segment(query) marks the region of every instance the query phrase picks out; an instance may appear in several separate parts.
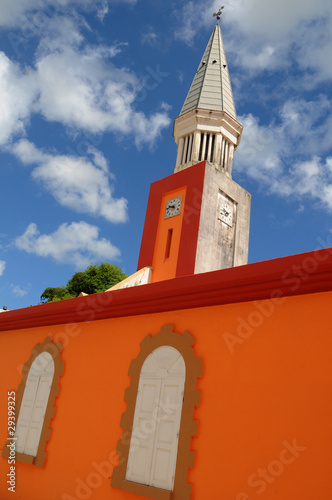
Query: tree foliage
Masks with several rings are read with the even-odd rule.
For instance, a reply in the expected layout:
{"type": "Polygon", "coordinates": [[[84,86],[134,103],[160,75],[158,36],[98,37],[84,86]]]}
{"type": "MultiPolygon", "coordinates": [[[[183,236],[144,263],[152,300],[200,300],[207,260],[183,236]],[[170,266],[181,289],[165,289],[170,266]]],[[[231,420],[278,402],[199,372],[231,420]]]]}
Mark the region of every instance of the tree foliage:
{"type": "Polygon", "coordinates": [[[42,302],[52,302],[66,299],[75,297],[73,296],[75,295],[71,295],[65,286],[61,286],[63,287],[56,287],[54,288],[50,287],[46,288],[40,298],[41,298],[42,302]]]}
{"type": "Polygon", "coordinates": [[[105,291],[123,280],[127,277],[118,266],[107,263],[103,263],[98,266],[96,265],[91,265],[84,271],[75,273],[69,280],[66,286],[58,287],[53,288],[49,287],[45,289],[40,298],[41,298],[42,303],[52,302],[77,297],[82,292],[89,294],[91,294],[105,291]]]}

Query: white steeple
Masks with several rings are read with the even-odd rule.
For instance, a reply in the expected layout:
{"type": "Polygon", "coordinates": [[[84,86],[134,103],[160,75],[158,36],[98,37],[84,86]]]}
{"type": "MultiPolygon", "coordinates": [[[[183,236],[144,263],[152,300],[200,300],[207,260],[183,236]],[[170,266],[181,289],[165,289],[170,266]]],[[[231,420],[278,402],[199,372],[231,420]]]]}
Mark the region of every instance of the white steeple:
{"type": "Polygon", "coordinates": [[[248,259],[251,195],[231,178],[234,152],[239,144],[243,128],[237,120],[231,84],[219,22],[222,8],[215,14],[218,22],[213,31],[179,116],[175,119],[174,136],[178,151],[175,173],[186,170],[188,174],[204,170],[204,177],[199,215],[199,228],[197,238],[194,273],[197,274],[246,264],[248,259]],[[195,164],[200,164],[195,168],[191,169],[195,164]]]}
{"type": "MultiPolygon", "coordinates": [[[[138,268],[152,267],[152,281],[158,281],[191,274],[198,274],[247,264],[249,239],[251,195],[231,178],[233,155],[241,137],[242,127],[237,121],[230,79],[219,24],[214,29],[192,84],[180,115],[175,119],[174,135],[178,148],[177,163],[174,174],[152,184],[151,188],[138,268]]],[[[215,15],[219,21],[222,8],[215,15]]]]}
{"type": "Polygon", "coordinates": [[[236,119],[236,113],[230,78],[225,54],[221,32],[218,24],[214,29],[209,42],[207,46],[182,109],[180,115],[197,108],[215,111],[223,111],[229,114],[232,118],[236,119]]]}
{"type": "Polygon", "coordinates": [[[206,160],[231,177],[234,152],[240,141],[243,127],[237,120],[230,78],[221,32],[219,25],[220,14],[219,13],[218,22],[213,31],[180,114],[175,120],[174,133],[175,140],[178,147],[178,154],[175,172],[191,166],[201,161],[206,160]]]}

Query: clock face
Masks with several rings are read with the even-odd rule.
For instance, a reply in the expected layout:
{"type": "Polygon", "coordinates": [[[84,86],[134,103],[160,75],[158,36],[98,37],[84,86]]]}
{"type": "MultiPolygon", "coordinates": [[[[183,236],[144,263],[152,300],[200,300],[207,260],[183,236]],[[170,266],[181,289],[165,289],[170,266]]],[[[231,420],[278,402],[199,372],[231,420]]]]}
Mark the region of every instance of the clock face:
{"type": "Polygon", "coordinates": [[[224,202],[220,204],[219,213],[219,219],[230,227],[232,227],[233,223],[233,207],[227,203],[224,202]]]}
{"type": "Polygon", "coordinates": [[[167,203],[165,213],[165,219],[175,216],[180,214],[181,211],[182,197],[183,196],[179,196],[179,197],[168,200],[167,203]]]}

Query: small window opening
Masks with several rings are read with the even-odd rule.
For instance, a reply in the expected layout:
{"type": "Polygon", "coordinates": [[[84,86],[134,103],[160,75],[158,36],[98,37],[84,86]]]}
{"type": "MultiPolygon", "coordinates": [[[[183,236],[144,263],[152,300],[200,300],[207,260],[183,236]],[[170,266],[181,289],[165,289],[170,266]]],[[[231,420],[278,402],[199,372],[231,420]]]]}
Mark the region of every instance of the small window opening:
{"type": "Polygon", "coordinates": [[[200,149],[199,154],[199,161],[202,161],[203,157],[203,147],[204,137],[204,133],[201,133],[200,149]]]}
{"type": "Polygon", "coordinates": [[[212,135],[212,141],[211,152],[211,156],[210,160],[212,164],[214,161],[214,155],[215,139],[215,135],[212,135]]]}
{"type": "Polygon", "coordinates": [[[210,140],[211,138],[209,133],[207,136],[206,147],[204,156],[204,160],[208,160],[208,156],[209,146],[210,140]]]}
{"type": "Polygon", "coordinates": [[[188,135],[187,146],[185,154],[185,159],[184,163],[186,163],[190,160],[188,159],[189,153],[190,139],[190,135],[189,137],[188,135]]]}
{"type": "Polygon", "coordinates": [[[190,147],[189,155],[187,161],[187,162],[191,161],[192,157],[192,153],[193,149],[194,139],[192,135],[191,137],[190,144],[191,142],[190,147]]]}
{"type": "Polygon", "coordinates": [[[168,258],[169,260],[170,255],[172,240],[173,233],[173,229],[169,229],[168,232],[166,245],[165,258],[165,262],[168,258]]]}

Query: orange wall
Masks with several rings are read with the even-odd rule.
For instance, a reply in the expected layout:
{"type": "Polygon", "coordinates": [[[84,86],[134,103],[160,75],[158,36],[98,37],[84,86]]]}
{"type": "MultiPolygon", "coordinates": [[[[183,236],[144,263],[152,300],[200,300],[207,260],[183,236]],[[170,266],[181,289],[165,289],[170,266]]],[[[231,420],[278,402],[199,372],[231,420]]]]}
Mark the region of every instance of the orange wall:
{"type": "MultiPolygon", "coordinates": [[[[197,340],[194,347],[197,357],[202,357],[204,374],[198,383],[198,389],[202,391],[200,407],[195,410],[195,418],[199,421],[198,436],[192,440],[192,449],[197,451],[194,469],[189,472],[188,481],[193,484],[192,499],[254,500],[258,497],[264,500],[327,500],[332,498],[331,464],[332,460],[332,344],[330,307],[332,292],[280,299],[282,303],[276,304],[269,301],[228,305],[77,324],[63,351],[65,366],[55,417],[51,422],[52,434],[47,446],[47,459],[44,469],[16,462],[16,494],[7,491],[6,475],[10,470],[6,459],[0,456],[0,498],[23,500],[66,500],[81,499],[102,500],[133,500],[138,496],[110,488],[110,481],[95,470],[99,463],[113,460],[117,440],[121,437],[120,418],[125,409],[124,392],[130,381],[127,374],[130,361],[138,355],[140,343],[147,333],[156,334],[164,324],[173,324],[177,332],[189,331],[197,340]],[[292,453],[286,449],[295,443],[298,449],[292,453]],[[88,482],[91,488],[84,490],[77,487],[88,482]]],[[[7,391],[16,389],[21,379],[18,367],[26,362],[35,344],[43,341],[49,335],[60,337],[65,330],[64,325],[0,333],[0,448],[6,440],[7,391]]]]}
{"type": "Polygon", "coordinates": [[[159,218],[156,242],[152,266],[153,267],[152,278],[153,282],[174,278],[176,273],[181,236],[181,231],[183,220],[185,202],[186,188],[184,188],[164,194],[163,196],[159,218]],[[165,212],[168,199],[169,200],[182,195],[181,212],[179,215],[166,219],[165,218],[165,212]],[[168,258],[165,257],[169,229],[173,231],[170,249],[170,254],[168,258]]]}

